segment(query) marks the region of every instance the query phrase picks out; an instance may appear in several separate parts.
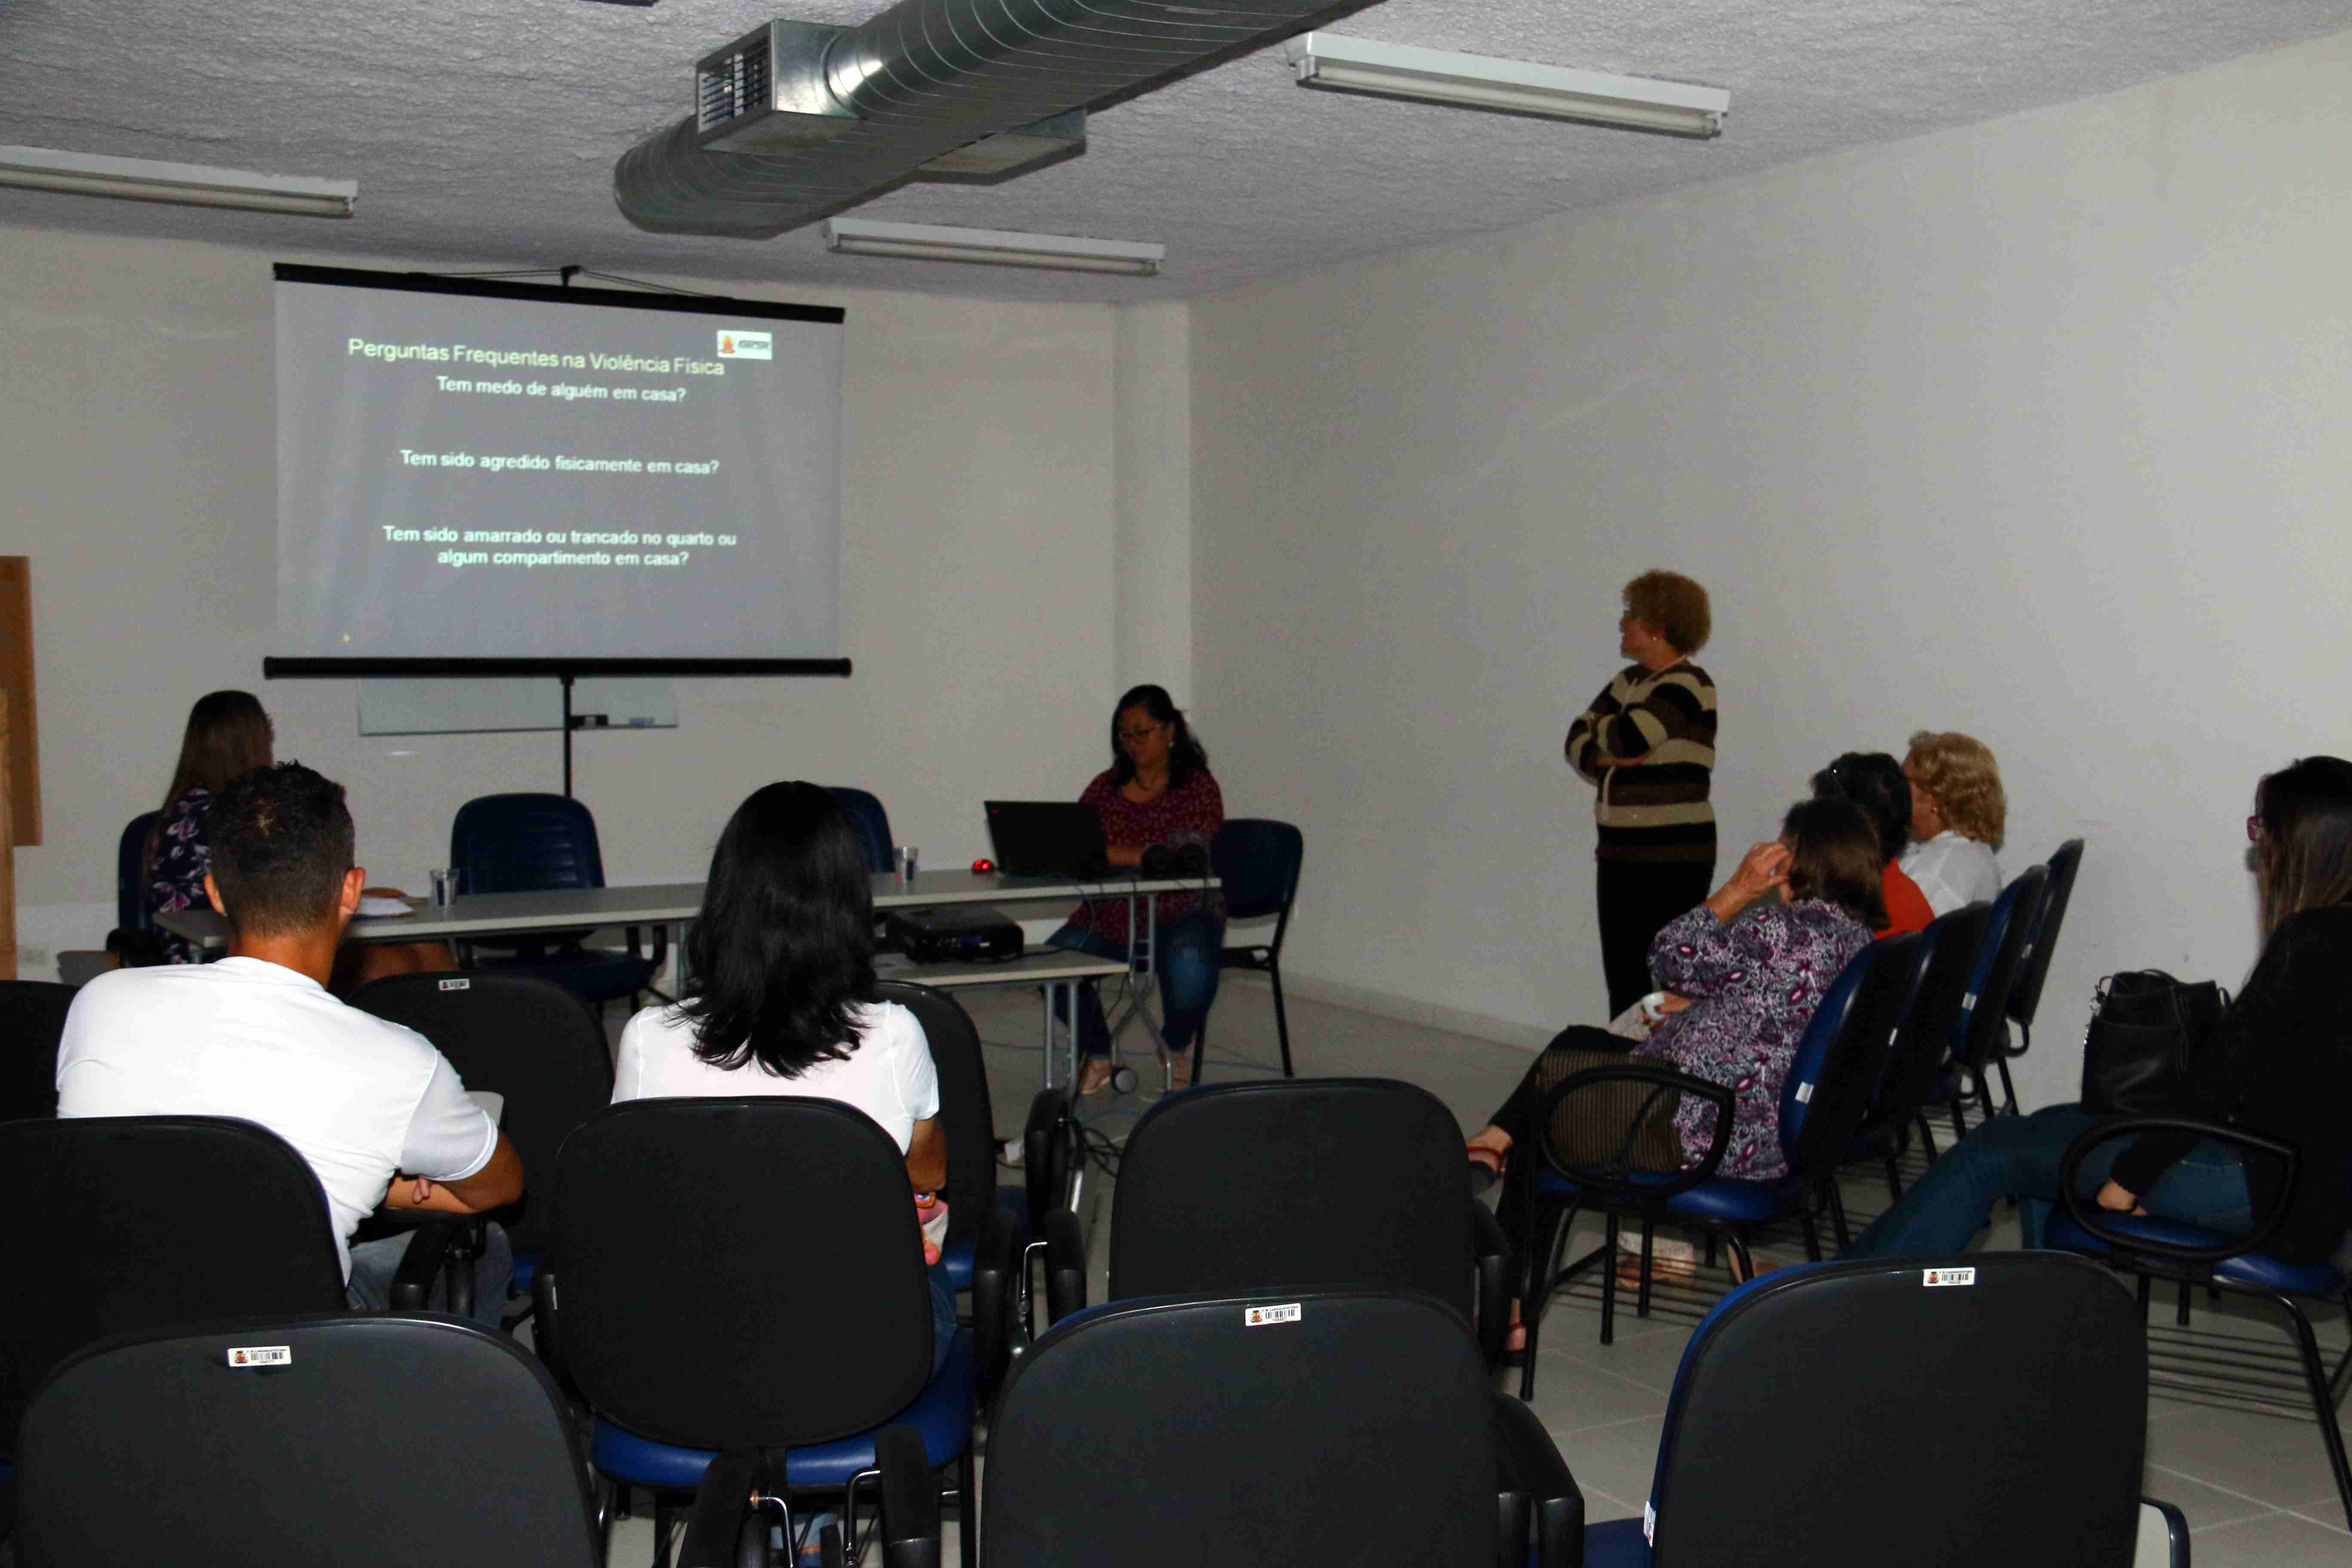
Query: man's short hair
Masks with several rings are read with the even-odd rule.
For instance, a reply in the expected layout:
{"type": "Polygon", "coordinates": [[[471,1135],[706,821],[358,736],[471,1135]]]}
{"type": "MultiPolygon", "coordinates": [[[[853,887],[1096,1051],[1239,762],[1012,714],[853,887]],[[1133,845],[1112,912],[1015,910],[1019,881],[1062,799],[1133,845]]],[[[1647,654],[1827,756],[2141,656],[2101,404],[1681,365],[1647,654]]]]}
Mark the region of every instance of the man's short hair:
{"type": "Polygon", "coordinates": [[[343,786],[293,761],[244,773],[223,787],[208,803],[204,822],[211,871],[231,927],[241,935],[277,935],[310,930],[334,919],[344,877],[354,862],[355,833],[343,786]]]}

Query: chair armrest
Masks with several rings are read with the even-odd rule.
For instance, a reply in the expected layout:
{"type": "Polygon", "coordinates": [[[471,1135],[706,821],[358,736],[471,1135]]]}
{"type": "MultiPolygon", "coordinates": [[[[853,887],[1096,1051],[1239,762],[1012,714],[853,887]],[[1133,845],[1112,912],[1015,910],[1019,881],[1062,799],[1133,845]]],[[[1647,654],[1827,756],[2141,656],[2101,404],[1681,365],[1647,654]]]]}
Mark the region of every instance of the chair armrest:
{"type": "MultiPolygon", "coordinates": [[[[939,1483],[929,1463],[919,1436],[911,1427],[893,1426],[878,1434],[876,1443],[877,1464],[881,1472],[883,1568],[938,1568],[941,1553],[939,1483]]],[[[971,1509],[974,1501],[967,1497],[959,1506],[971,1509]]]]}
{"type": "Polygon", "coordinates": [[[761,1454],[755,1448],[724,1450],[712,1458],[696,1491],[677,1559],[677,1568],[736,1568],[738,1545],[747,1516],[752,1513],[751,1499],[761,1468],[761,1454]]]}
{"type": "Polygon", "coordinates": [[[1018,1218],[1004,1209],[992,1207],[984,1219],[976,1240],[971,1281],[972,1312],[980,1394],[985,1404],[1027,1340],[1029,1299],[1024,1252],[1018,1218]]]}
{"type": "Polygon", "coordinates": [[[1042,1235],[1045,1215],[1049,1210],[1067,1207],[1076,1131],[1067,1090],[1049,1089],[1042,1090],[1033,1100],[1024,1134],[1024,1175],[1031,1235],[1042,1235]]]}
{"type": "Polygon", "coordinates": [[[2190,1552],[2189,1526],[2182,1510],[2171,1503],[2143,1497],[2139,1506],[2137,1539],[2133,1563],[2137,1568],[2190,1568],[2190,1552]]]}
{"type": "Polygon", "coordinates": [[[2300,1155],[2291,1145],[2237,1127],[2181,1117],[2151,1116],[2128,1118],[2095,1126],[2078,1136],[2062,1154],[2058,1174],[2059,1198],[2069,1219],[2098,1239],[2117,1250],[2191,1264],[2210,1264],[2259,1249],[2284,1223],[2294,1196],[2300,1173],[2300,1155]],[[2282,1162],[2283,1169],[2273,1201],[2243,1235],[2210,1247],[2194,1247],[2131,1234],[2128,1216],[2105,1210],[2078,1192],[2078,1171],[2092,1151],[2108,1142],[2161,1131],[2189,1133],[2224,1144],[2243,1156],[2261,1156],[2282,1162]]]}
{"type": "Polygon", "coordinates": [[[416,1226],[396,1270],[389,1291],[390,1310],[400,1314],[425,1311],[436,1281],[442,1274],[465,1221],[454,1219],[432,1221],[416,1226]]]}
{"type": "Polygon", "coordinates": [[[1535,1562],[1540,1568],[1582,1568],[1584,1543],[1585,1502],[1580,1488],[1538,1419],[1523,1402],[1501,1393],[1493,1398],[1502,1472],[1497,1491],[1517,1491],[1526,1495],[1534,1518],[1535,1562]]]}
{"type": "Polygon", "coordinates": [[[1047,1213],[1045,1225],[1047,1311],[1048,1322],[1055,1322],[1087,1305],[1086,1239],[1076,1215],[1058,1209],[1047,1213]]]}
{"type": "Polygon", "coordinates": [[[1477,1338],[1490,1365],[1499,1363],[1509,1328],[1511,1251],[1496,1215],[1475,1198],[1467,1201],[1471,1212],[1474,1258],[1477,1289],[1477,1338]]]}
{"type": "Polygon", "coordinates": [[[1625,1201],[1658,1202],[1688,1191],[1714,1178],[1726,1152],[1734,1118],[1733,1095],[1728,1088],[1679,1070],[1652,1058],[1579,1070],[1558,1084],[1546,1097],[1537,1121],[1538,1152],[1546,1165],[1567,1179],[1625,1201]],[[1570,1096],[1611,1081],[1650,1086],[1651,1092],[1636,1110],[1612,1159],[1599,1164],[1569,1162],[1561,1152],[1555,1136],[1559,1105],[1570,1096]],[[1659,1095],[1671,1089],[1685,1099],[1703,1100],[1714,1108],[1712,1136],[1704,1158],[1663,1179],[1636,1183],[1628,1178],[1638,1169],[1628,1163],[1637,1145],[1641,1128],[1659,1095]]]}

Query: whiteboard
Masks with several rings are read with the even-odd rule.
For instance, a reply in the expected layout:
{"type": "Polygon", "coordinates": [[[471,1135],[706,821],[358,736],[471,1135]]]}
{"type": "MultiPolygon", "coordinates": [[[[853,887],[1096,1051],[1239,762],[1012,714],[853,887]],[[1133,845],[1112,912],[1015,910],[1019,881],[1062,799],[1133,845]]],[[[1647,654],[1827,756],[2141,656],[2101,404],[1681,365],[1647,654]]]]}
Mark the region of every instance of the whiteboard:
{"type": "MultiPolygon", "coordinates": [[[[562,701],[560,681],[543,678],[431,679],[371,678],[359,681],[358,728],[362,736],[562,730],[562,701]]],[[[673,681],[663,678],[582,677],[574,683],[572,705],[574,715],[603,715],[608,728],[673,729],[678,725],[673,681]]]]}

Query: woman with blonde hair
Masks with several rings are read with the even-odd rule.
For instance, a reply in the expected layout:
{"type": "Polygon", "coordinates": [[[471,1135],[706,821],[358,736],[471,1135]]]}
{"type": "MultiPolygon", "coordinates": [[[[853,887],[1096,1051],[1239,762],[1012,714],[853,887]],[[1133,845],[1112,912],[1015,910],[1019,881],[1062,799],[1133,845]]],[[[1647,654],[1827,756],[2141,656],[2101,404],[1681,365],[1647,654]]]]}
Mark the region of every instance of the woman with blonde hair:
{"type": "Polygon", "coordinates": [[[2002,880],[1995,855],[2004,837],[2006,803],[1998,766],[1990,749],[1966,733],[1921,731],[1912,734],[1902,772],[1911,788],[1911,844],[1902,856],[1900,868],[1925,896],[1937,917],[1973,902],[1992,900],[2001,889],[2002,880]]]}
{"type": "Polygon", "coordinates": [[[1572,724],[1563,746],[1569,765],[1597,786],[1596,900],[1610,1014],[1618,1015],[1652,989],[1649,961],[1652,942],[1661,929],[1706,897],[1714,877],[1717,827],[1709,797],[1717,728],[1716,689],[1706,672],[1690,661],[1711,635],[1711,611],[1705,587],[1680,574],[1653,569],[1623,585],[1620,655],[1633,660],[1607,684],[1572,724]]]}

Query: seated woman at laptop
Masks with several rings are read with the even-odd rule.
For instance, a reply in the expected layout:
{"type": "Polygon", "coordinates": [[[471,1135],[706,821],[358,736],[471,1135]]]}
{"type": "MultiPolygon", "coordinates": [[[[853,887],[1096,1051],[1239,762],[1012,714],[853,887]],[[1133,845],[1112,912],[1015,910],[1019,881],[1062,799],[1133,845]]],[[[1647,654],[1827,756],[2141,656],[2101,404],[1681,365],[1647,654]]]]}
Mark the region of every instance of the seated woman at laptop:
{"type": "MultiPolygon", "coordinates": [[[[1112,766],[1092,779],[1079,798],[1100,815],[1108,862],[1115,868],[1140,868],[1147,848],[1196,847],[1204,856],[1224,816],[1222,795],[1204,751],[1164,688],[1147,683],[1124,693],[1115,708],[1111,729],[1112,766]]],[[[1192,1081],[1191,1052],[1216,993],[1223,923],[1222,903],[1213,891],[1158,894],[1155,911],[1159,952],[1153,955],[1174,1082],[1181,1087],[1192,1081]]],[[[1108,898],[1082,905],[1046,944],[1119,961],[1129,959],[1128,900],[1108,898]]],[[[1098,996],[1090,983],[1084,990],[1079,1009],[1079,1037],[1087,1060],[1078,1081],[1081,1094],[1097,1092],[1109,1081],[1108,1033],[1098,996]]]]}
{"type": "Polygon", "coordinates": [[[737,808],[714,850],[700,913],[685,942],[695,989],[678,1003],[645,1007],[625,1026],[617,1049],[614,1101],[655,1098],[811,1097],[844,1102],[871,1117],[903,1151],[930,1268],[936,1367],[944,1360],[956,1331],[955,1301],[938,1256],[947,1208],[935,1199],[947,1176],[947,1147],[937,1075],[920,1022],[901,1005],[869,1001],[874,984],[871,886],[864,853],[845,816],[827,790],[803,782],[765,785],[737,808]]]}

